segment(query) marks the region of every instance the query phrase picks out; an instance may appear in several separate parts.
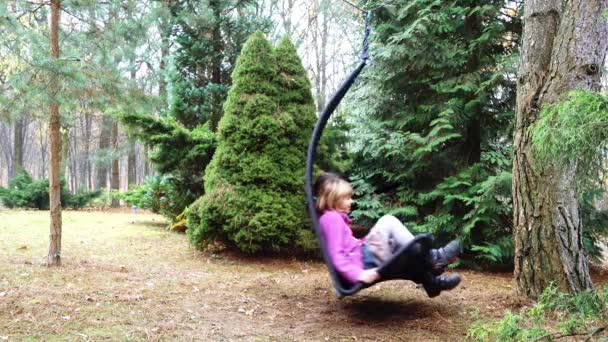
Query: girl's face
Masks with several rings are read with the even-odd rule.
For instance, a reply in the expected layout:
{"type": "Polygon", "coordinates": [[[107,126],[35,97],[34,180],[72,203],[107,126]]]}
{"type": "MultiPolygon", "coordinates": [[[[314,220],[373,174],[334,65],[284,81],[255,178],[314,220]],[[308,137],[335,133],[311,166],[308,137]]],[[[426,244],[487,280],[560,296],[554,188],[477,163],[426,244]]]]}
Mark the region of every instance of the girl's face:
{"type": "Polygon", "coordinates": [[[350,212],[352,203],[353,201],[351,196],[346,196],[339,199],[336,204],[336,208],[334,208],[338,211],[343,212],[348,214],[350,212]]]}

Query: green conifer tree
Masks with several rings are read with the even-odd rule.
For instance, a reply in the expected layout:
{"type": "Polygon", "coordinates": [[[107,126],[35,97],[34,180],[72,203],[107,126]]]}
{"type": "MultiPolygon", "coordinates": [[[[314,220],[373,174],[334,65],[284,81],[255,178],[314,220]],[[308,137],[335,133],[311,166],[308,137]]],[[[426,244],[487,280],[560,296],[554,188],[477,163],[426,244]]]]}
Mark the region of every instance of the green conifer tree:
{"type": "Polygon", "coordinates": [[[512,249],[510,234],[510,126],[513,114],[515,82],[513,78],[517,41],[521,27],[515,11],[512,18],[505,15],[510,2],[499,0],[437,2],[433,0],[398,0],[378,13],[371,51],[375,64],[363,75],[364,81],[355,97],[359,106],[353,109],[357,115],[355,141],[355,180],[359,189],[369,194],[359,201],[355,216],[373,222],[380,214],[390,212],[409,222],[408,226],[414,230],[435,232],[438,238],[446,240],[458,236],[468,244],[482,244],[489,240],[495,249],[486,249],[488,258],[508,260],[512,249]]]}
{"type": "Polygon", "coordinates": [[[306,74],[292,44],[284,39],[275,51],[261,33],[256,33],[249,38],[238,59],[233,76],[233,86],[229,92],[224,115],[219,124],[217,150],[206,172],[205,179],[206,194],[191,206],[188,222],[188,233],[193,243],[198,246],[216,240],[235,245],[241,250],[252,253],[276,252],[290,248],[312,236],[302,232],[308,229],[304,221],[305,201],[302,186],[305,163],[304,153],[314,118],[314,106],[306,74]]]}
{"type": "Polygon", "coordinates": [[[131,112],[121,118],[122,122],[142,141],[155,148],[151,159],[166,181],[167,190],[164,196],[167,204],[161,208],[161,213],[173,220],[190,204],[204,193],[203,182],[204,172],[215,150],[213,135],[219,119],[223,114],[223,105],[232,82],[230,75],[234,68],[235,61],[246,37],[257,29],[267,27],[266,22],[249,15],[255,10],[251,1],[241,1],[235,4],[232,0],[183,0],[160,3],[171,15],[167,20],[166,26],[173,27],[173,38],[176,42],[170,70],[164,70],[169,81],[169,109],[162,108],[162,117],[157,119],[151,115],[131,112]]]}

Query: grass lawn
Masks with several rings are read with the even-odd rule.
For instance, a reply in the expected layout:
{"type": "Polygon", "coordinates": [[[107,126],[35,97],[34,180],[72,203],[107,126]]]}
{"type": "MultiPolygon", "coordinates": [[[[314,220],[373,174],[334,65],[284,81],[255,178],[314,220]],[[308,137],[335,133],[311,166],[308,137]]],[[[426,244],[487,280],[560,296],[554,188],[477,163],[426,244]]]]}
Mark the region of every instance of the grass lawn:
{"type": "Polygon", "coordinates": [[[66,211],[63,215],[62,267],[48,268],[43,266],[48,248],[49,212],[2,210],[0,214],[0,341],[83,341],[87,340],[134,341],[293,341],[358,341],[371,340],[394,341],[462,341],[475,313],[497,318],[506,309],[516,310],[529,303],[515,296],[511,290],[511,275],[463,271],[464,280],[459,288],[431,300],[411,282],[403,281],[386,282],[365,290],[357,296],[340,300],[334,296],[325,266],[317,261],[244,257],[233,253],[210,254],[197,251],[190,246],[185,235],[166,231],[163,217],[146,213],[66,211]]]}

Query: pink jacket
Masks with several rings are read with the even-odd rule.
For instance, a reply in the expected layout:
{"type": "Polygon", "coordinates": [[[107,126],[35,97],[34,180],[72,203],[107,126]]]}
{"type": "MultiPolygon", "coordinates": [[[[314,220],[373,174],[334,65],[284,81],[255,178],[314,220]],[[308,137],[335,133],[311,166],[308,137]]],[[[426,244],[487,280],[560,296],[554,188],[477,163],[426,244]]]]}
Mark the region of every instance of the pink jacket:
{"type": "Polygon", "coordinates": [[[335,268],[345,279],[351,283],[356,283],[363,269],[362,251],[361,248],[364,240],[355,238],[350,227],[352,222],[348,215],[344,213],[336,211],[324,211],[319,220],[319,225],[325,241],[329,256],[332,261],[335,268]]]}

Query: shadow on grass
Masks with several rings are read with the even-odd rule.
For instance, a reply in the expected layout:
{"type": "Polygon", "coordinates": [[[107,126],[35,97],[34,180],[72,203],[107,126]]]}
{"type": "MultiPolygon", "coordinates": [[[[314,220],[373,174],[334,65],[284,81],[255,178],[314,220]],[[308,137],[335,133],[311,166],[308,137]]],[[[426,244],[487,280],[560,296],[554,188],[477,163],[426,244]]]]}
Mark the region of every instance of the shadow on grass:
{"type": "Polygon", "coordinates": [[[130,223],[136,226],[142,226],[152,228],[167,229],[168,225],[168,223],[163,221],[149,220],[135,220],[130,223]]]}

